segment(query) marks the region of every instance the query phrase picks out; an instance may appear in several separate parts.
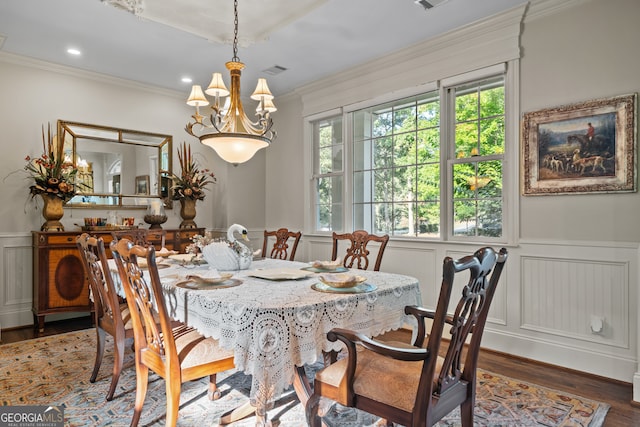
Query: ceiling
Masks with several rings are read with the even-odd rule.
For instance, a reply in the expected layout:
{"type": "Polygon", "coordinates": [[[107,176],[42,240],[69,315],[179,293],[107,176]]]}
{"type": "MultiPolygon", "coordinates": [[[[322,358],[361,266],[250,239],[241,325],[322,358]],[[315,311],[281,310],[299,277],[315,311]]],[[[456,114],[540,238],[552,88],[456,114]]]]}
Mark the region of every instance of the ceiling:
{"type": "MultiPolygon", "coordinates": [[[[222,72],[228,86],[229,78],[224,64],[233,57],[233,1],[225,0],[1,0],[0,5],[0,51],[34,58],[183,92],[187,95],[192,84],[208,85],[212,72],[222,72]],[[72,46],[82,51],[80,56],[72,56],[66,52],[72,46]],[[182,77],[191,77],[194,83],[182,82],[182,77]]],[[[242,79],[244,92],[253,90],[258,77],[266,77],[272,92],[277,96],[322,78],[522,4],[527,0],[426,0],[436,7],[428,8],[411,0],[239,0],[239,41],[238,56],[246,65],[242,79]],[[274,67],[283,67],[287,70],[273,76],[266,71],[274,67]]]]}

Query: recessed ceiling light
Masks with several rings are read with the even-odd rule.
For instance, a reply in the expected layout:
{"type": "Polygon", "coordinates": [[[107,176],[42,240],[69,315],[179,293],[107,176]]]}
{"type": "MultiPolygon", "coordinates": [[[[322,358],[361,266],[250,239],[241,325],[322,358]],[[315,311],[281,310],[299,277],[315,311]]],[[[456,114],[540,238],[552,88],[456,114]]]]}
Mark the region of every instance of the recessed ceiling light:
{"type": "Polygon", "coordinates": [[[181,80],[184,83],[192,83],[192,78],[188,77],[182,77],[181,80]]]}
{"type": "Polygon", "coordinates": [[[77,56],[81,55],[81,51],[79,49],[73,48],[69,48],[68,50],[67,48],[67,53],[77,56]]]}

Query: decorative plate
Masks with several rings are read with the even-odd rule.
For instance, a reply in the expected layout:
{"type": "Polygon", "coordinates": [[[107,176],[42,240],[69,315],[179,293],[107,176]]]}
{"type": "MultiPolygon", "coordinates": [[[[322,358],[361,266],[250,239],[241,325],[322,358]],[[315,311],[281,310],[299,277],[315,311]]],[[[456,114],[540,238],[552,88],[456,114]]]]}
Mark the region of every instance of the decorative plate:
{"type": "Polygon", "coordinates": [[[313,275],[312,272],[303,271],[299,269],[287,268],[277,268],[275,269],[259,269],[251,271],[249,274],[251,276],[269,280],[292,280],[303,279],[313,275]]]}
{"type": "Polygon", "coordinates": [[[334,288],[348,288],[353,287],[365,282],[366,278],[362,276],[343,273],[339,273],[335,274],[329,274],[319,275],[318,278],[324,284],[334,288]]]}
{"type": "Polygon", "coordinates": [[[175,261],[181,264],[202,265],[207,264],[206,260],[199,255],[187,254],[175,254],[170,256],[169,254],[168,259],[175,261]]]}
{"type": "MultiPolygon", "coordinates": [[[[142,258],[138,258],[137,261],[138,267],[141,269],[148,269],[148,265],[146,259],[142,258]]],[[[158,270],[168,268],[171,266],[169,265],[161,262],[157,262],[156,265],[158,270]]]]}
{"type": "Polygon", "coordinates": [[[317,273],[340,273],[349,271],[349,269],[342,266],[339,266],[335,268],[329,269],[320,268],[311,266],[307,267],[304,267],[300,269],[303,270],[312,272],[317,273]]]}
{"type": "Polygon", "coordinates": [[[179,252],[174,250],[167,250],[164,248],[165,250],[163,251],[156,251],[156,257],[166,258],[167,257],[174,255],[179,254],[179,252]]]}
{"type": "Polygon", "coordinates": [[[326,271],[335,271],[339,269],[344,268],[342,264],[342,258],[338,258],[333,261],[314,261],[310,263],[312,268],[314,268],[326,271]]]}
{"type": "Polygon", "coordinates": [[[203,276],[197,275],[187,275],[186,278],[187,279],[199,284],[208,285],[221,283],[226,281],[230,279],[233,275],[232,273],[220,273],[219,277],[208,277],[204,275],[203,276]]]}
{"type": "Polygon", "coordinates": [[[344,288],[335,288],[327,285],[321,282],[311,285],[312,289],[319,292],[329,293],[346,294],[351,294],[366,293],[371,292],[377,289],[377,286],[370,284],[366,283],[362,283],[358,285],[352,287],[344,288]]]}
{"type": "Polygon", "coordinates": [[[231,278],[214,284],[210,283],[196,282],[192,280],[184,280],[179,282],[175,284],[175,286],[187,289],[200,290],[207,290],[228,288],[240,285],[242,281],[238,279],[231,278]]]}

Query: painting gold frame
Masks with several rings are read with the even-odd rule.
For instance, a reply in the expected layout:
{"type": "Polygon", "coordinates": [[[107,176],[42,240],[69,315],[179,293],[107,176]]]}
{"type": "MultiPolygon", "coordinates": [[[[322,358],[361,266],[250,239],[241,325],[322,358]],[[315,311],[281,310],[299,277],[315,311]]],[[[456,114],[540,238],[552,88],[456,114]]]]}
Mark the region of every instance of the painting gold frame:
{"type": "Polygon", "coordinates": [[[136,176],[135,180],[135,184],[136,194],[141,195],[148,195],[150,194],[149,190],[149,186],[150,182],[149,175],[143,175],[139,176],[136,176]]]}
{"type": "Polygon", "coordinates": [[[601,99],[525,113],[523,117],[522,134],[522,195],[574,194],[632,192],[637,191],[636,126],[637,93],[601,99]]]}

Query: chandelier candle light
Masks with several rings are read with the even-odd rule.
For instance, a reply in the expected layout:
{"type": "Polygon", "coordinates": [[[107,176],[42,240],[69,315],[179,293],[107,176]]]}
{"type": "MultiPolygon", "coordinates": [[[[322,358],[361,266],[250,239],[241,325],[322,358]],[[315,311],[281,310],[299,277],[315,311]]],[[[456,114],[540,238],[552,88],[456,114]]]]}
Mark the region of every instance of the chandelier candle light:
{"type": "Polygon", "coordinates": [[[256,112],[257,121],[253,122],[246,116],[240,98],[240,81],[241,71],[245,66],[239,59],[237,55],[238,35],[238,1],[234,0],[234,26],[233,57],[231,61],[226,63],[226,67],[229,71],[231,76],[231,92],[226,88],[221,73],[213,73],[212,80],[205,92],[214,98],[211,108],[211,114],[208,118],[200,115],[199,107],[210,105],[200,85],[193,85],[187,104],[195,107],[196,111],[193,117],[194,121],[189,122],[185,128],[188,133],[196,137],[204,144],[213,148],[222,159],[235,165],[245,162],[252,158],[257,151],[270,145],[276,134],[272,129],[273,124],[270,114],[278,110],[273,103],[273,97],[264,78],[260,78],[251,98],[259,102],[256,112]],[[221,100],[229,95],[224,104],[221,100]]]}

